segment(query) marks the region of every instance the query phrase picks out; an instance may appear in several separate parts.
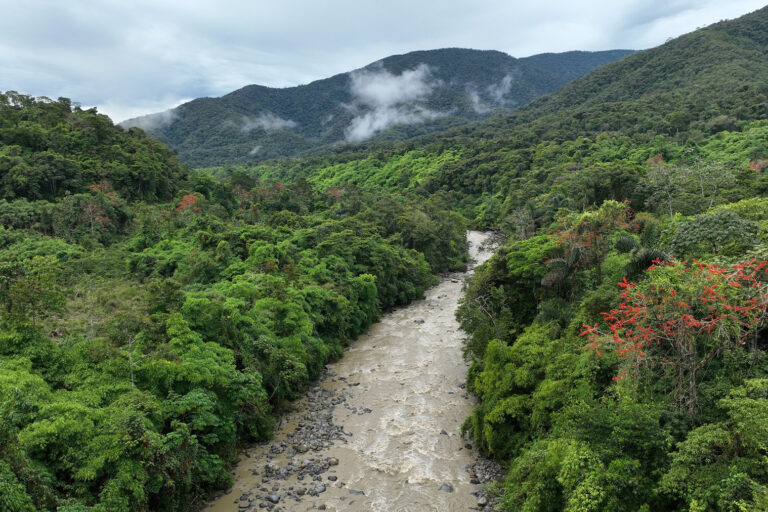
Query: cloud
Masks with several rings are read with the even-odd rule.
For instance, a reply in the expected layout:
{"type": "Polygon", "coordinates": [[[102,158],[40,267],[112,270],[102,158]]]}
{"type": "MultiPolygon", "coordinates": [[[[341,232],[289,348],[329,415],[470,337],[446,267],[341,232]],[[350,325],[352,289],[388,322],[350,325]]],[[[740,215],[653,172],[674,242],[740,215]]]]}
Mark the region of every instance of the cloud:
{"type": "Polygon", "coordinates": [[[446,114],[432,111],[418,104],[418,102],[426,99],[440,82],[432,79],[429,66],[421,64],[398,75],[393,74],[380,64],[350,73],[350,91],[353,97],[352,103],[346,106],[349,110],[356,113],[361,112],[353,118],[345,132],[347,141],[360,142],[395,124],[414,124],[437,118],[446,114]]]}
{"type": "Polygon", "coordinates": [[[764,6],[766,0],[628,0],[610,3],[606,0],[519,2],[499,0],[420,2],[393,0],[386,2],[284,0],[280,2],[234,0],[190,2],[179,0],[136,0],[132,2],[54,2],[46,0],[3,3],[0,19],[0,88],[33,95],[64,96],[105,113],[117,121],[167,109],[193,97],[220,96],[250,83],[283,88],[353,70],[382,57],[422,49],[457,47],[500,50],[517,57],[546,52],[624,48],[641,49],[663,43],[666,39],[725,18],[733,18],[764,6]]]}
{"type": "Polygon", "coordinates": [[[504,96],[510,92],[512,83],[514,80],[513,74],[507,74],[501,81],[499,84],[491,85],[486,88],[491,98],[501,105],[506,103],[504,96]]]}
{"type": "Polygon", "coordinates": [[[371,68],[356,71],[350,74],[350,90],[357,102],[374,107],[389,107],[393,105],[411,102],[422,99],[429,95],[438,82],[431,80],[431,72],[427,64],[420,64],[416,68],[404,71],[399,75],[395,75],[386,70],[380,64],[371,68]]]}
{"type": "Polygon", "coordinates": [[[476,89],[469,87],[467,89],[467,95],[473,109],[476,112],[480,114],[485,114],[492,110],[492,107],[491,107],[481,99],[480,95],[476,89]]]}
{"type": "Polygon", "coordinates": [[[258,145],[249,151],[248,155],[251,156],[256,155],[262,148],[262,146],[258,145]]]}
{"type": "Polygon", "coordinates": [[[503,77],[501,82],[485,87],[483,96],[474,86],[468,86],[466,90],[468,99],[473,109],[479,114],[486,114],[498,107],[512,107],[516,102],[508,100],[504,97],[511,91],[512,84],[515,78],[512,72],[503,77]]]}
{"type": "Polygon", "coordinates": [[[255,129],[262,129],[266,131],[272,131],[293,128],[299,125],[294,121],[282,118],[270,112],[266,112],[254,118],[244,117],[242,126],[240,128],[242,132],[248,133],[255,129]]]}
{"type": "Polygon", "coordinates": [[[345,131],[346,140],[350,142],[360,142],[369,138],[378,132],[398,124],[416,124],[441,117],[447,114],[429,110],[422,107],[397,106],[395,107],[379,107],[353,119],[345,131]]]}
{"type": "Polygon", "coordinates": [[[157,113],[126,120],[119,123],[119,125],[126,129],[133,127],[138,127],[147,132],[149,132],[163,128],[173,123],[178,117],[178,115],[174,108],[165,111],[157,113]]]}

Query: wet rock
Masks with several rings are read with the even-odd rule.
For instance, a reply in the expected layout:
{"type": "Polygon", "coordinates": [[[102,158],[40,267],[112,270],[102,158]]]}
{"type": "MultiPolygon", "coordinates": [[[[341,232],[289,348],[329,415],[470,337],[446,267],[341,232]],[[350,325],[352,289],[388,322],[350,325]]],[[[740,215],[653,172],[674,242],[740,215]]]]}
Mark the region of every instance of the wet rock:
{"type": "Polygon", "coordinates": [[[417,324],[424,324],[425,322],[425,320],[421,319],[418,319],[414,320],[414,323],[417,324]]]}
{"type": "Polygon", "coordinates": [[[355,495],[365,495],[364,491],[360,490],[350,489],[349,492],[350,494],[355,495]]]}
{"type": "Polygon", "coordinates": [[[448,432],[447,431],[443,429],[443,430],[440,431],[440,434],[443,435],[448,435],[448,432]]]}
{"type": "Polygon", "coordinates": [[[501,500],[501,496],[497,496],[481,485],[482,482],[499,481],[503,478],[504,473],[500,466],[494,462],[483,458],[479,458],[464,469],[469,473],[470,481],[476,487],[476,492],[472,493],[477,499],[477,505],[479,509],[488,510],[494,510],[501,500]]]}
{"type": "Polygon", "coordinates": [[[319,483],[314,486],[310,494],[311,494],[315,495],[320,494],[326,491],[326,485],[321,483],[319,483]]]}
{"type": "Polygon", "coordinates": [[[333,475],[331,475],[327,477],[328,480],[333,482],[337,481],[337,476],[333,475]]]}
{"type": "Polygon", "coordinates": [[[454,488],[452,484],[449,482],[445,482],[440,486],[439,490],[444,492],[448,492],[450,493],[454,492],[454,488]]]}
{"type": "Polygon", "coordinates": [[[275,504],[279,503],[280,499],[280,495],[275,494],[271,494],[267,496],[267,500],[275,504]]]}

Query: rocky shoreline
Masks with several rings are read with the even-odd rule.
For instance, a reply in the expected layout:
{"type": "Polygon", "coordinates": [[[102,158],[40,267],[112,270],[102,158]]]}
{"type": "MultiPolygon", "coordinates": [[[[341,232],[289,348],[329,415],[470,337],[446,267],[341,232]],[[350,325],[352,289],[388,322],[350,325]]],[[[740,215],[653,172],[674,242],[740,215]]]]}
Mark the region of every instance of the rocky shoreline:
{"type": "MultiPolygon", "coordinates": [[[[260,455],[266,461],[260,468],[251,470],[252,475],[260,477],[261,485],[243,493],[234,502],[241,512],[263,510],[278,512],[296,511],[296,506],[324,493],[330,486],[347,489],[347,485],[334,474],[340,460],[336,457],[318,456],[314,453],[330,449],[338,443],[345,444],[353,434],[334,422],[334,410],[338,407],[343,407],[355,414],[361,415],[371,413],[371,409],[350,406],[347,402],[349,391],[325,388],[324,383],[346,380],[325,368],[321,377],[297,404],[297,408],[303,411],[298,420],[290,414],[282,419],[273,439],[244,451],[243,458],[251,458],[260,455]]],[[[469,510],[493,510],[500,498],[489,490],[490,485],[503,477],[503,470],[493,461],[477,456],[476,460],[465,468],[476,491],[472,493],[477,499],[477,505],[469,510]]],[[[353,507],[356,497],[366,495],[363,490],[348,488],[349,499],[345,505],[353,507]]],[[[448,481],[439,486],[442,492],[454,492],[453,486],[448,481]]],[[[327,510],[326,504],[319,503],[312,506],[308,510],[327,510]]],[[[468,442],[458,449],[473,449],[472,445],[468,442]]],[[[345,387],[350,388],[360,384],[356,382],[347,382],[345,387]]],[[[448,435],[444,430],[440,434],[448,435]]]]}

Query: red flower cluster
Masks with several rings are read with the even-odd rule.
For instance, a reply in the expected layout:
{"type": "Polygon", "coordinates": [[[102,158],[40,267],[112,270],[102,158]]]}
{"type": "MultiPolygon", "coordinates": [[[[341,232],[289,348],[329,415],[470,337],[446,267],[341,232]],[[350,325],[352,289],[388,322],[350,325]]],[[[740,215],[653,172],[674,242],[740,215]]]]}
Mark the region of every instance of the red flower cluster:
{"type": "Polygon", "coordinates": [[[768,262],[755,260],[727,267],[720,267],[695,261],[691,264],[684,262],[657,262],[649,268],[649,281],[642,289],[625,278],[617,285],[623,289],[620,295],[622,301],[617,308],[601,314],[608,330],[601,330],[597,325],[584,325],[581,334],[590,342],[586,346],[602,358],[601,350],[608,345],[620,355],[635,358],[636,365],[647,364],[653,347],[662,346],[662,363],[675,364],[675,357],[689,358],[694,369],[716,354],[727,343],[744,344],[746,339],[759,327],[763,325],[768,317],[768,262]],[[658,274],[665,267],[672,267],[670,275],[663,276],[658,274]]]}
{"type": "Polygon", "coordinates": [[[193,194],[185,194],[181,199],[175,211],[184,211],[191,210],[197,212],[201,211],[199,204],[201,198],[193,194]]]}

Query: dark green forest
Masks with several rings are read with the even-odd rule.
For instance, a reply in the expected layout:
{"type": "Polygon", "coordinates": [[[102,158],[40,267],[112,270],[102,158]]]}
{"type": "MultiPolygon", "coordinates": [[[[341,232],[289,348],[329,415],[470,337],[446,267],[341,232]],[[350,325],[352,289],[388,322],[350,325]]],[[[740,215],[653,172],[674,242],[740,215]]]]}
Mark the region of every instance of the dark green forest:
{"type": "Polygon", "coordinates": [[[228,469],[242,443],[269,438],[274,415],[286,401],[300,396],[318,372],[385,310],[419,298],[440,272],[465,265],[467,226],[495,230],[501,243],[494,257],[476,270],[457,313],[466,337],[467,386],[481,401],[462,429],[482,452],[503,464],[508,476],[497,486],[504,510],[533,512],[642,511],[768,511],[768,7],[739,19],[718,23],[605,66],[513,112],[477,124],[400,142],[377,142],[325,151],[314,156],[193,170],[180,165],[176,155],[138,129],[124,130],[93,110],[83,110],[66,99],[33,98],[10,92],[0,95],[0,509],[86,511],[185,510],[202,504],[209,492],[230,484],[228,469]]]}
{"type": "Polygon", "coordinates": [[[340,357],[345,346],[388,309],[421,297],[424,289],[436,281],[435,273],[462,266],[466,257],[465,222],[437,199],[417,202],[393,194],[373,196],[352,186],[322,191],[302,181],[266,185],[239,175],[224,181],[181,167],[172,153],[137,129],[125,131],[97,112],[73,107],[70,101],[0,94],[0,219],[0,437],[0,510],[88,511],[189,510],[201,505],[209,490],[226,487],[231,479],[228,469],[242,443],[270,437],[274,410],[284,401],[299,397],[327,361],[340,357]]]}

